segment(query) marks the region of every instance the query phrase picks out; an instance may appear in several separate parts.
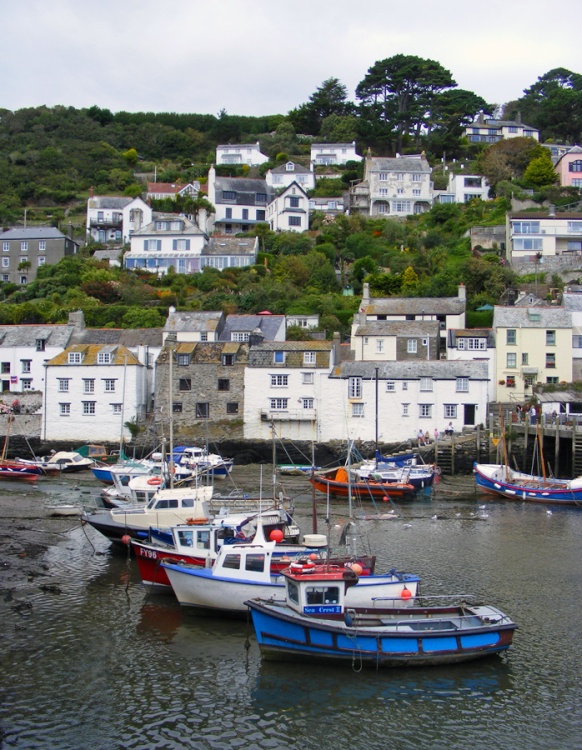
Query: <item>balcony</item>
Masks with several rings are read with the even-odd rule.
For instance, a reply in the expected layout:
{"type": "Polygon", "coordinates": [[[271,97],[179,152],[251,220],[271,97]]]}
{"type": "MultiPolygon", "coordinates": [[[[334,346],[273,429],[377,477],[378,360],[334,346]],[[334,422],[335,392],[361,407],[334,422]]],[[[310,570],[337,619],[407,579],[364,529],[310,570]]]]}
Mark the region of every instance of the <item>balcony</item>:
{"type": "Polygon", "coordinates": [[[316,418],[316,409],[302,409],[296,409],[265,411],[261,411],[260,418],[262,422],[287,422],[310,421],[314,421],[316,418]]]}

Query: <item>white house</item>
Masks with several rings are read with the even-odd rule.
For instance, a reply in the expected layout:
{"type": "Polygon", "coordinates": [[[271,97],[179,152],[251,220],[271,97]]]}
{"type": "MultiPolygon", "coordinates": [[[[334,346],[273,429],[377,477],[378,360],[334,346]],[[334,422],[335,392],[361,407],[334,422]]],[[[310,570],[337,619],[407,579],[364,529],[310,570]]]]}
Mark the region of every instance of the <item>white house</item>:
{"type": "Polygon", "coordinates": [[[307,191],[315,188],[315,175],[312,170],[288,160],[287,164],[271,169],[266,172],[265,178],[267,185],[275,191],[288,187],[294,182],[307,191]]]}
{"type": "Polygon", "coordinates": [[[318,421],[318,439],[324,442],[334,440],[359,440],[373,442],[377,434],[382,442],[397,443],[415,439],[419,430],[433,435],[435,429],[442,433],[451,421],[456,432],[487,422],[488,376],[487,363],[472,361],[419,361],[398,362],[345,362],[333,370],[323,390],[320,411],[326,417],[318,421]]]}
{"type": "Polygon", "coordinates": [[[257,166],[266,162],[270,159],[260,151],[260,145],[258,141],[255,143],[218,145],[216,148],[216,164],[227,164],[257,166]]]}
{"type": "Polygon", "coordinates": [[[489,381],[488,396],[490,402],[495,401],[496,393],[495,371],[496,360],[495,338],[492,329],[452,329],[448,331],[447,348],[447,360],[481,361],[487,364],[489,381]]]}
{"type": "Polygon", "coordinates": [[[259,246],[259,238],[250,236],[242,237],[213,235],[208,241],[202,250],[201,263],[202,268],[211,267],[221,270],[236,267],[240,268],[255,264],[259,246]]]}
{"type": "Polygon", "coordinates": [[[350,161],[361,161],[362,156],[356,153],[356,141],[349,143],[313,143],[311,146],[311,162],[317,166],[322,165],[343,165],[350,161]]]}
{"type": "Polygon", "coordinates": [[[272,196],[272,191],[264,179],[244,178],[216,177],[216,169],[212,166],[209,170],[208,177],[208,199],[215,208],[215,213],[208,217],[209,232],[214,229],[222,235],[230,235],[246,231],[259,223],[265,222],[267,206],[272,196]]]}
{"type": "Polygon", "coordinates": [[[309,199],[304,189],[294,181],[272,200],[267,207],[267,220],[272,231],[288,231],[303,232],[309,229],[309,199]]]}
{"type": "Polygon", "coordinates": [[[539,142],[539,131],[533,127],[523,124],[519,115],[515,121],[506,121],[488,117],[481,114],[474,122],[465,129],[462,136],[472,143],[495,143],[504,139],[519,137],[531,137],[539,142]]]}
{"type": "Polygon", "coordinates": [[[488,200],[489,196],[489,185],[487,181],[483,176],[475,174],[467,174],[461,173],[457,174],[449,173],[448,180],[448,189],[445,191],[434,191],[435,198],[435,202],[444,203],[464,203],[474,199],[488,200]]]}
{"type": "Polygon", "coordinates": [[[141,229],[152,221],[152,208],[140,198],[135,198],[107,196],[102,197],[90,195],[87,204],[86,230],[88,235],[97,242],[104,243],[128,243],[132,233],[141,229]]]}
{"type": "Polygon", "coordinates": [[[48,361],[46,367],[45,400],[42,423],[42,436],[44,440],[70,440],[83,442],[92,441],[114,442],[131,437],[129,430],[124,426],[126,422],[142,418],[146,409],[146,397],[142,371],[144,367],[128,348],[123,346],[91,345],[76,344],[68,347],[60,354],[48,361]]]}
{"type": "Polygon", "coordinates": [[[309,200],[309,211],[319,211],[334,216],[345,211],[345,202],[343,196],[329,197],[311,197],[309,200]]]}
{"type": "MultiPolygon", "coordinates": [[[[352,327],[350,346],[355,361],[372,361],[429,360],[440,359],[440,322],[435,320],[408,320],[404,321],[370,320],[362,324],[355,323],[352,327]]],[[[362,318],[361,314],[353,317],[356,321],[362,318]]]]}
{"type": "Polygon", "coordinates": [[[573,382],[578,381],[582,381],[582,293],[563,292],[562,301],[563,308],[571,313],[572,319],[572,343],[573,365],[573,372],[572,376],[573,382]]]}
{"type": "Polygon", "coordinates": [[[173,214],[160,214],[149,224],[142,229],[133,233],[131,237],[131,250],[124,255],[124,266],[129,269],[143,268],[154,273],[165,274],[171,265],[179,273],[194,273],[201,270],[201,252],[208,238],[197,225],[184,216],[173,214]]]}
{"type": "Polygon", "coordinates": [[[217,342],[225,323],[225,316],[223,312],[215,311],[176,311],[175,307],[170,307],[163,333],[164,343],[170,334],[175,334],[178,343],[193,342],[217,342]]]}
{"type": "Polygon", "coordinates": [[[319,440],[318,431],[326,416],[325,394],[333,361],[331,341],[278,341],[252,345],[249,352],[249,362],[244,374],[244,439],[269,439],[273,437],[292,440],[319,440]]]}
{"type": "Polygon", "coordinates": [[[197,181],[184,184],[179,180],[175,183],[148,182],[147,191],[147,199],[163,199],[168,198],[175,200],[177,196],[189,196],[193,198],[197,197],[200,190],[200,183],[197,181]]]}
{"type": "Polygon", "coordinates": [[[319,321],[320,317],[318,313],[314,314],[297,314],[287,315],[286,322],[287,327],[292,326],[301,328],[306,330],[319,328],[319,321]]]}
{"type": "Polygon", "coordinates": [[[507,244],[508,256],[513,260],[532,260],[536,262],[546,256],[578,256],[582,255],[582,212],[571,212],[557,214],[552,208],[548,214],[542,214],[535,212],[512,213],[507,215],[507,244]]]}
{"type": "Polygon", "coordinates": [[[411,156],[399,156],[394,158],[372,157],[369,150],[365,160],[364,180],[351,188],[349,194],[349,207],[351,213],[360,213],[370,216],[392,216],[403,217],[428,211],[433,204],[433,184],[431,180],[431,168],[424,154],[411,156]]]}

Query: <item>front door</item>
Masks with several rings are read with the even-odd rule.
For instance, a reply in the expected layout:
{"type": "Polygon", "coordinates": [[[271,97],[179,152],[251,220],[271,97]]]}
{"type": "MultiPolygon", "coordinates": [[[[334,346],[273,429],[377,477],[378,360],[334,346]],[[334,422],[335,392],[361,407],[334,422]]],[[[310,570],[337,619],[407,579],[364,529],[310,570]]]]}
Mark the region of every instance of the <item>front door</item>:
{"type": "Polygon", "coordinates": [[[475,426],[475,413],[476,409],[474,404],[464,404],[464,426],[475,426]]]}

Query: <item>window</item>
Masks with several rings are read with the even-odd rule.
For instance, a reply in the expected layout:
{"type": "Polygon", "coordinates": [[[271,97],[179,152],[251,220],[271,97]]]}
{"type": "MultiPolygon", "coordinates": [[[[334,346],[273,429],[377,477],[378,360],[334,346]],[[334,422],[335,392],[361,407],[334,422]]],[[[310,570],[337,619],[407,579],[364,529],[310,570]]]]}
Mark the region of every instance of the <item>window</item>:
{"type": "Polygon", "coordinates": [[[432,391],[433,389],[433,379],[429,377],[421,377],[420,380],[420,391],[432,391]]]}
{"type": "Polygon", "coordinates": [[[225,200],[235,200],[236,198],[236,192],[234,191],[224,191],[223,189],[222,194],[222,199],[225,200]]]}
{"type": "Polygon", "coordinates": [[[521,358],[521,362],[522,366],[527,366],[529,363],[529,357],[528,353],[522,353],[521,358]]]}
{"type": "Polygon", "coordinates": [[[219,378],[217,388],[218,386],[218,391],[220,391],[225,392],[230,390],[230,380],[228,379],[223,378],[219,378]]]}
{"type": "Polygon", "coordinates": [[[116,380],[114,379],[105,379],[104,382],[104,388],[105,392],[115,392],[116,386],[116,380]]]}
{"type": "Polygon", "coordinates": [[[555,353],[546,353],[546,368],[555,368],[556,366],[556,357],[555,353]]]}
{"type": "Polygon", "coordinates": [[[512,221],[513,234],[540,234],[540,221],[512,221]]]}
{"type": "Polygon", "coordinates": [[[543,251],[543,240],[540,238],[524,238],[520,239],[518,238],[513,241],[513,249],[517,251],[534,251],[539,252],[543,251]]]}
{"type": "Polygon", "coordinates": [[[348,398],[353,399],[362,397],[362,377],[350,377],[348,381],[348,398]]]}
{"type": "Polygon", "coordinates": [[[506,334],[506,344],[509,345],[515,345],[516,343],[516,330],[514,329],[507,329],[506,334]]]}
{"type": "Polygon", "coordinates": [[[82,415],[95,415],[96,411],[96,401],[82,401],[82,415]]]}
{"type": "Polygon", "coordinates": [[[573,335],[572,339],[573,343],[572,344],[573,348],[582,348],[582,335],[573,335]]]}
{"type": "Polygon", "coordinates": [[[517,365],[517,357],[516,353],[512,352],[513,353],[507,353],[506,358],[506,367],[509,368],[515,368],[517,365]]]}
{"type": "Polygon", "coordinates": [[[352,417],[357,418],[362,418],[365,416],[364,403],[360,402],[352,403],[352,417]]]}
{"type": "Polygon", "coordinates": [[[69,379],[62,378],[58,378],[60,379],[57,379],[58,387],[58,391],[61,392],[68,392],[69,390],[69,379]]]}
{"type": "Polygon", "coordinates": [[[9,274],[2,274],[2,281],[9,281],[10,279],[9,274]]]}
{"type": "Polygon", "coordinates": [[[98,364],[111,364],[111,353],[109,352],[99,352],[98,355],[98,364]]]}
{"type": "Polygon", "coordinates": [[[270,398],[270,410],[286,410],[288,406],[288,398],[270,398]]]}
{"type": "Polygon", "coordinates": [[[422,175],[418,174],[413,174],[412,177],[412,181],[415,182],[421,182],[422,180],[422,175]]]}
{"type": "Polygon", "coordinates": [[[32,390],[32,379],[21,379],[21,388],[23,391],[32,390]]]}
{"type": "Polygon", "coordinates": [[[546,383],[549,384],[558,384],[559,382],[559,378],[556,376],[548,376],[546,379],[546,383]]]}
{"type": "Polygon", "coordinates": [[[44,240],[40,240],[39,243],[38,250],[43,252],[46,251],[46,241],[44,240]]]}
{"type": "Polygon", "coordinates": [[[248,342],[250,337],[250,333],[248,332],[232,332],[231,335],[231,341],[240,342],[248,342]]]}
{"type": "Polygon", "coordinates": [[[457,419],[457,404],[444,404],[444,419],[457,419]]]}
{"type": "Polygon", "coordinates": [[[575,160],[569,164],[569,172],[582,172],[582,160],[575,160]]]}
{"type": "Polygon", "coordinates": [[[121,414],[122,412],[122,404],[120,403],[113,403],[112,405],[111,403],[113,414],[121,414]]]}
{"type": "Polygon", "coordinates": [[[513,376],[508,376],[506,379],[506,387],[509,388],[514,388],[515,386],[515,377],[513,376]]]}
{"type": "Polygon", "coordinates": [[[203,342],[207,342],[208,340],[208,334],[204,332],[203,331],[200,335],[200,341],[203,342]]]}
{"type": "Polygon", "coordinates": [[[388,196],[389,190],[388,192],[388,188],[380,188],[379,190],[379,194],[381,197],[385,197],[388,196]]]}
{"type": "Polygon", "coordinates": [[[408,383],[407,381],[403,381],[402,384],[402,390],[404,391],[408,389],[408,383]]]}
{"type": "Polygon", "coordinates": [[[244,220],[248,220],[249,216],[249,212],[248,209],[244,208],[246,209],[242,209],[242,219],[244,220]]]}
{"type": "Polygon", "coordinates": [[[301,217],[291,216],[289,216],[288,226],[301,226],[301,217]]]}
{"type": "Polygon", "coordinates": [[[21,360],[21,372],[24,373],[30,373],[31,371],[31,364],[32,360],[21,360]]]}
{"type": "Polygon", "coordinates": [[[271,386],[276,387],[288,387],[288,375],[275,375],[270,375],[271,381],[271,386]]]}
{"type": "MultiPolygon", "coordinates": [[[[303,373],[302,374],[302,384],[312,385],[315,381],[315,373],[311,372],[305,372],[303,373]]],[[[581,346],[582,348],[582,344],[581,342],[581,346]]]]}
{"type": "Polygon", "coordinates": [[[556,344],[556,331],[554,330],[546,330],[546,346],[555,346],[556,344]]]}
{"type": "Polygon", "coordinates": [[[209,402],[197,402],[196,405],[196,419],[209,419],[209,402]]]}
{"type": "Polygon", "coordinates": [[[402,416],[404,417],[408,417],[409,415],[409,410],[410,404],[406,403],[403,403],[402,406],[402,416]]]}
{"type": "Polygon", "coordinates": [[[430,404],[419,404],[419,417],[422,418],[431,418],[432,416],[432,405],[430,404]]]}
{"type": "Polygon", "coordinates": [[[411,201],[403,200],[398,201],[392,201],[392,211],[395,213],[405,213],[407,214],[411,213],[411,201]]]}
{"type": "Polygon", "coordinates": [[[21,252],[27,252],[28,250],[28,243],[27,241],[23,241],[22,240],[20,250],[21,248],[21,252]]]}
{"type": "Polygon", "coordinates": [[[415,339],[408,339],[407,344],[407,353],[412,354],[417,353],[417,340],[415,339]]]}
{"type": "Polygon", "coordinates": [[[10,372],[10,362],[2,362],[1,365],[1,370],[2,374],[9,374],[10,372]]]}
{"type": "Polygon", "coordinates": [[[46,257],[44,256],[39,256],[37,259],[37,264],[38,266],[42,266],[45,265],[46,261],[46,257]]]}
{"type": "Polygon", "coordinates": [[[532,375],[528,375],[524,376],[524,384],[527,388],[529,385],[529,387],[533,386],[536,381],[536,376],[532,375]]]}
{"type": "Polygon", "coordinates": [[[469,377],[458,377],[456,380],[456,391],[459,392],[465,392],[465,393],[469,391],[469,377]]]}
{"type": "Polygon", "coordinates": [[[421,196],[421,190],[419,189],[414,189],[412,190],[413,196],[419,197],[417,196],[421,196]]]}
{"type": "Polygon", "coordinates": [[[379,180],[382,181],[387,181],[388,179],[388,173],[382,172],[380,172],[379,175],[379,180]]]}
{"type": "Polygon", "coordinates": [[[230,402],[226,404],[226,413],[231,415],[236,414],[238,414],[239,410],[239,406],[238,402],[230,402]]]}
{"type": "Polygon", "coordinates": [[[36,351],[39,352],[45,351],[45,346],[46,342],[45,339],[36,339],[36,351]]]}
{"type": "Polygon", "coordinates": [[[19,283],[22,284],[26,284],[27,282],[27,277],[23,275],[21,277],[20,275],[19,283]]]}
{"type": "Polygon", "coordinates": [[[173,414],[174,413],[181,413],[183,410],[183,406],[181,402],[173,402],[172,407],[173,414]]]}
{"type": "Polygon", "coordinates": [[[387,381],[386,384],[386,391],[389,392],[395,392],[395,382],[393,381],[387,381]]]}
{"type": "Polygon", "coordinates": [[[225,211],[225,218],[228,219],[232,219],[232,208],[228,207],[225,211]]]}
{"type": "Polygon", "coordinates": [[[397,180],[399,181],[403,181],[404,179],[404,174],[402,173],[398,173],[397,176],[397,180]]]}
{"type": "Polygon", "coordinates": [[[265,210],[256,210],[256,221],[265,221],[266,217],[266,213],[265,210]]]}
{"type": "Polygon", "coordinates": [[[191,391],[191,378],[180,378],[179,381],[179,390],[182,391],[191,391]]]}
{"type": "Polygon", "coordinates": [[[377,205],[376,206],[378,213],[388,213],[388,205],[384,202],[379,202],[375,204],[377,205]]]}
{"type": "Polygon", "coordinates": [[[483,338],[457,338],[457,348],[461,350],[486,350],[487,346],[487,339],[483,338]]]}
{"type": "Polygon", "coordinates": [[[3,241],[3,248],[2,246],[3,252],[9,252],[10,250],[10,242],[8,241],[3,241]]]}
{"type": "Polygon", "coordinates": [[[397,188],[397,194],[399,195],[404,194],[404,189],[402,188],[397,188]]]}
{"type": "Polygon", "coordinates": [[[6,257],[2,258],[2,267],[5,268],[9,268],[10,264],[10,258],[6,257]]]}
{"type": "Polygon", "coordinates": [[[256,203],[266,203],[267,201],[267,194],[265,193],[257,193],[256,196],[256,203]]]}
{"type": "Polygon", "coordinates": [[[157,239],[151,239],[147,240],[144,240],[144,251],[161,251],[161,240],[157,239]]]}
{"type": "Polygon", "coordinates": [[[314,407],[314,399],[310,397],[306,397],[302,398],[302,403],[303,409],[313,409],[314,407]]]}
{"type": "Polygon", "coordinates": [[[71,410],[71,404],[69,403],[59,403],[59,412],[60,416],[70,416],[71,410]]]}
{"type": "Polygon", "coordinates": [[[95,379],[83,379],[83,393],[87,393],[86,394],[95,392],[95,379]]]}
{"type": "Polygon", "coordinates": [[[384,351],[384,339],[376,339],[376,353],[383,353],[384,351]]]}
{"type": "Polygon", "coordinates": [[[221,359],[222,365],[225,366],[233,366],[235,363],[236,359],[236,355],[232,354],[222,354],[221,359]]]}
{"type": "Polygon", "coordinates": [[[275,351],[273,360],[275,364],[284,364],[285,362],[285,352],[281,351],[275,351]]]}
{"type": "Polygon", "coordinates": [[[180,366],[189,366],[190,362],[190,354],[177,354],[176,361],[177,359],[177,365],[180,366]]]}
{"type": "Polygon", "coordinates": [[[316,353],[314,352],[304,352],[303,361],[304,361],[304,365],[315,365],[316,363],[316,353]]]}

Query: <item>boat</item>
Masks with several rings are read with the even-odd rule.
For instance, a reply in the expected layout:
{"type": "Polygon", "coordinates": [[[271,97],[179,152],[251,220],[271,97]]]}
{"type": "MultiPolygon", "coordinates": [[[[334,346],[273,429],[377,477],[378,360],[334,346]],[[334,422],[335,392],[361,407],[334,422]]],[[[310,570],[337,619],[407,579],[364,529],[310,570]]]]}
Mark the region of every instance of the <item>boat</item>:
{"type": "Polygon", "coordinates": [[[33,481],[37,479],[39,475],[43,473],[38,466],[30,464],[25,464],[17,460],[11,460],[6,458],[8,446],[11,424],[14,419],[13,415],[8,415],[6,434],[4,440],[3,448],[0,457],[0,478],[5,479],[25,481],[33,481]]]}
{"type": "Polygon", "coordinates": [[[49,463],[47,458],[25,459],[18,457],[13,460],[20,465],[23,465],[29,468],[29,470],[39,475],[53,475],[60,472],[60,468],[58,465],[49,463]]]}
{"type": "Polygon", "coordinates": [[[82,514],[82,509],[79,505],[67,504],[57,504],[53,505],[47,506],[47,510],[49,511],[51,516],[63,516],[67,517],[74,516],[78,516],[82,514]]]}
{"type": "MultiPolygon", "coordinates": [[[[262,598],[283,597],[285,589],[281,575],[272,569],[272,559],[276,549],[276,541],[265,541],[260,525],[252,542],[222,546],[212,567],[203,568],[185,563],[163,559],[160,565],[166,573],[176,596],[181,605],[229,615],[243,615],[248,611],[245,602],[248,598],[262,598]]],[[[419,578],[411,574],[392,572],[385,575],[362,575],[347,597],[348,606],[371,606],[376,599],[404,602],[411,602],[417,594],[419,578]]],[[[307,556],[286,563],[294,570],[310,570],[316,566],[316,562],[307,556]]],[[[362,572],[362,567],[352,562],[345,565],[338,565],[333,568],[352,574],[354,570],[362,572]]]]}
{"type": "Polygon", "coordinates": [[[46,463],[52,471],[52,467],[57,467],[60,472],[65,473],[72,473],[90,469],[93,465],[94,461],[88,457],[84,457],[74,451],[70,452],[64,451],[58,451],[45,458],[46,463]]]}
{"type": "Polygon", "coordinates": [[[397,497],[404,498],[413,496],[417,489],[411,482],[393,481],[384,481],[371,478],[367,480],[350,480],[348,471],[344,466],[313,474],[308,478],[315,488],[321,492],[336,496],[347,497],[351,494],[361,499],[372,498],[397,497]]]}
{"type": "Polygon", "coordinates": [[[92,444],[86,444],[76,449],[75,451],[84,457],[89,458],[96,462],[110,464],[115,464],[120,460],[125,460],[125,456],[122,449],[109,452],[104,445],[92,444]]]}
{"type": "Polygon", "coordinates": [[[294,476],[304,476],[309,474],[314,471],[321,471],[321,466],[314,466],[310,464],[279,464],[277,468],[280,474],[294,476]]]}
{"type": "Polygon", "coordinates": [[[209,453],[207,449],[196,446],[182,446],[174,446],[171,456],[176,467],[184,467],[191,470],[201,472],[214,478],[225,479],[230,473],[233,466],[233,459],[226,459],[218,454],[213,453],[209,453]]]}
{"type": "Polygon", "coordinates": [[[335,569],[321,564],[310,570],[289,568],[281,573],[286,582],[282,595],[247,600],[262,657],[266,659],[318,662],[371,668],[439,665],[470,661],[506,651],[511,645],[516,624],[497,607],[469,603],[464,596],[459,603],[445,604],[449,597],[418,597],[413,606],[401,607],[395,600],[375,599],[365,606],[352,606],[349,602],[350,591],[357,588],[361,580],[353,570],[335,569]],[[436,598],[439,603],[422,606],[423,599],[432,602],[436,598]]]}
{"type": "MultiPolygon", "coordinates": [[[[250,515],[243,513],[234,513],[214,518],[207,524],[180,524],[164,530],[151,528],[148,540],[131,539],[131,543],[137,562],[143,584],[155,593],[173,592],[165,570],[160,564],[162,560],[199,567],[212,566],[223,545],[230,545],[243,539],[254,541],[259,524],[263,535],[270,539],[274,538],[277,543],[271,558],[271,571],[276,572],[288,566],[296,558],[313,554],[319,557],[327,550],[327,537],[323,535],[305,534],[302,545],[294,540],[296,536],[295,528],[288,516],[281,508],[250,515]]],[[[363,561],[371,565],[375,561],[363,561]]]]}
{"type": "Polygon", "coordinates": [[[148,538],[150,526],[168,527],[191,520],[195,522],[206,522],[210,515],[208,504],[213,490],[211,486],[199,487],[159,489],[145,506],[133,506],[122,508],[85,510],[81,517],[82,523],[90,525],[114,543],[126,543],[128,538],[148,538]]]}
{"type": "Polygon", "coordinates": [[[475,462],[473,468],[476,485],[480,489],[488,493],[515,500],[548,504],[582,506],[582,476],[572,479],[566,479],[550,478],[529,474],[515,470],[505,464],[482,464],[475,462]]]}

